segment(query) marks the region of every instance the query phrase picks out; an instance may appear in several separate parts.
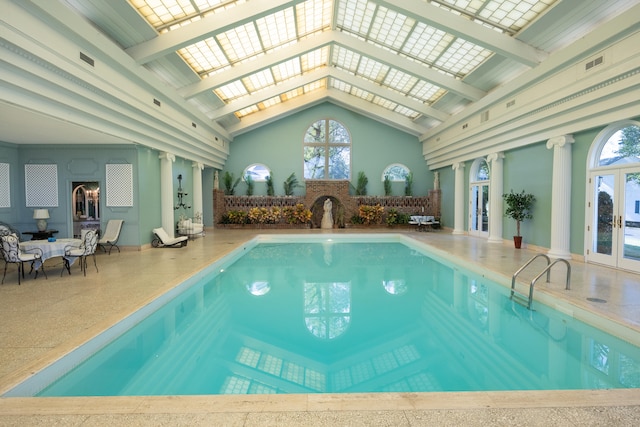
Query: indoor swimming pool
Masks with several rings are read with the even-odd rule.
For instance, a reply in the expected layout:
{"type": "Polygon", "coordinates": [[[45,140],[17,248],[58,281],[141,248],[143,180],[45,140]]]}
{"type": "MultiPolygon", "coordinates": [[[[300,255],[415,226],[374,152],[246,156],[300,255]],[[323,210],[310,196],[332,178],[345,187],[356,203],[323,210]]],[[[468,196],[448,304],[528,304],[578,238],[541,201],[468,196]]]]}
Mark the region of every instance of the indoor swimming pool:
{"type": "Polygon", "coordinates": [[[239,248],[8,392],[4,396],[98,396],[314,393],[401,392],[640,388],[640,348],[536,301],[533,312],[509,299],[509,288],[484,272],[470,271],[439,253],[431,253],[426,245],[401,235],[325,235],[309,236],[261,236],[239,248]]]}

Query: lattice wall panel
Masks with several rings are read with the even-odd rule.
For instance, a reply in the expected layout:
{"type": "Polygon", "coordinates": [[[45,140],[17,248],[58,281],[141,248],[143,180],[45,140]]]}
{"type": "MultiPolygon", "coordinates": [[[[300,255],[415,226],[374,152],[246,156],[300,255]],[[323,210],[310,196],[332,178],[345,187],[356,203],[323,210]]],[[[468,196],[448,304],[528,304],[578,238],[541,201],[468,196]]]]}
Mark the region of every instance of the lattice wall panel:
{"type": "Polygon", "coordinates": [[[58,207],[58,185],[57,164],[25,164],[25,181],[26,203],[26,207],[58,207]]]}
{"type": "Polygon", "coordinates": [[[133,206],[133,172],[131,164],[106,164],[106,206],[124,206],[128,207],[133,206]]]}
{"type": "Polygon", "coordinates": [[[6,163],[0,163],[0,208],[6,208],[11,207],[10,192],[10,164],[6,163]]]}

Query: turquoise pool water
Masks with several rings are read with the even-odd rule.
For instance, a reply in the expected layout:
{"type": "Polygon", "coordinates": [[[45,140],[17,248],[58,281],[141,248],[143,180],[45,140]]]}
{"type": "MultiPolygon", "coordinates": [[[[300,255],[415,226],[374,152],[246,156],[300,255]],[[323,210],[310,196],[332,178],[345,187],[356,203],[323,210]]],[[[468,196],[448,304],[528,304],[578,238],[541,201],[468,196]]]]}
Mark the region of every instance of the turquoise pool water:
{"type": "Polygon", "coordinates": [[[6,396],[83,396],[292,393],[408,392],[617,388],[640,387],[640,348],[535,302],[533,312],[509,300],[508,288],[429,253],[405,239],[376,236],[356,239],[339,236],[299,239],[272,237],[255,241],[202,272],[52,366],[10,391],[6,396]]]}

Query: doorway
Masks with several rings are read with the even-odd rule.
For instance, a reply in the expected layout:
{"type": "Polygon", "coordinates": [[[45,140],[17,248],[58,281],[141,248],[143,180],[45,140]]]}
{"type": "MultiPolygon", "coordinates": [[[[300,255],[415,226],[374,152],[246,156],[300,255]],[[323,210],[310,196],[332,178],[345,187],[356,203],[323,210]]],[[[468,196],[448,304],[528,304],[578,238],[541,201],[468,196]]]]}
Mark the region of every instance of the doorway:
{"type": "Polygon", "coordinates": [[[485,159],[477,159],[472,165],[470,172],[470,186],[469,209],[469,234],[486,238],[489,234],[489,193],[490,189],[489,174],[489,168],[485,159]]]}
{"type": "Polygon", "coordinates": [[[84,181],[80,182],[72,182],[72,202],[73,234],[75,238],[79,238],[83,229],[92,229],[99,232],[100,228],[100,183],[97,181],[84,181]]]}

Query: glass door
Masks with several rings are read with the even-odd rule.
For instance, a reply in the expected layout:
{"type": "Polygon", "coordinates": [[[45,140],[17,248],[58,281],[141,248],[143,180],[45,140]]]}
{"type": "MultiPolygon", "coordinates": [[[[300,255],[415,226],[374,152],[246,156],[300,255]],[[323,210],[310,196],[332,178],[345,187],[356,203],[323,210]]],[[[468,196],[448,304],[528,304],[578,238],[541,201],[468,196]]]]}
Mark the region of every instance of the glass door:
{"type": "Polygon", "coordinates": [[[488,214],[489,192],[489,183],[472,183],[470,190],[469,231],[471,235],[486,237],[488,236],[488,214]]]}
{"type": "Polygon", "coordinates": [[[592,220],[590,225],[591,233],[591,244],[587,255],[590,261],[634,271],[640,271],[640,167],[622,169],[606,173],[593,173],[591,179],[593,203],[592,220]]]}

